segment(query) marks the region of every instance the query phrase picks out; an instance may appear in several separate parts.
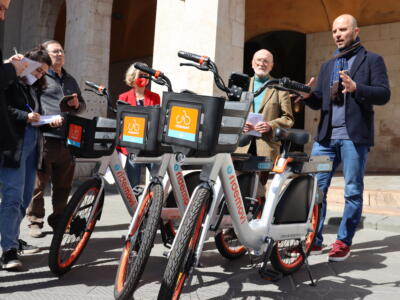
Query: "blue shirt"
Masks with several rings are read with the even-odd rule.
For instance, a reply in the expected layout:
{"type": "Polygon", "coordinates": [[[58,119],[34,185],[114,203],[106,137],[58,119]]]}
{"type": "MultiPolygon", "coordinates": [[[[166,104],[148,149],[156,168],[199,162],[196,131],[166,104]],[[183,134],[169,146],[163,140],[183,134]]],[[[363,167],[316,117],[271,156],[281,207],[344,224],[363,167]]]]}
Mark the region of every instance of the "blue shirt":
{"type": "MultiPolygon", "coordinates": [[[[333,102],[332,109],[332,118],[331,122],[332,130],[331,139],[350,139],[350,138],[347,131],[345,119],[346,109],[346,102],[347,98],[345,93],[344,96],[344,101],[342,105],[338,105],[334,103],[333,102]]],[[[348,65],[348,69],[351,70],[351,68],[356,57],[356,55],[351,56],[347,61],[348,65]]]]}
{"type": "MultiPolygon", "coordinates": [[[[265,90],[259,95],[253,99],[253,111],[257,113],[258,113],[261,106],[262,101],[266,93],[267,89],[263,89],[265,90]]],[[[263,78],[260,78],[255,75],[254,78],[253,88],[253,92],[259,89],[269,78],[268,76],[263,78]]]]}

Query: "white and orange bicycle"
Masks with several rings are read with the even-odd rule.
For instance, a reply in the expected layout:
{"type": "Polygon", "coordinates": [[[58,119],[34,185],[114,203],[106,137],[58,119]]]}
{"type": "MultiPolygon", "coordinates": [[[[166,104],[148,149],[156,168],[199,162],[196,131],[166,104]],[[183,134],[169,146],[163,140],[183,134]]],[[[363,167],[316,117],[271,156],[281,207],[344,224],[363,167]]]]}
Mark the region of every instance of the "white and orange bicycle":
{"type": "MultiPolygon", "coordinates": [[[[162,105],[167,108],[164,139],[184,152],[208,161],[203,167],[200,177],[202,181],[195,190],[180,225],[170,253],[157,299],[178,299],[198,265],[207,233],[212,225],[218,206],[215,195],[218,190],[216,182],[220,182],[235,233],[241,243],[263,262],[260,271],[261,275],[269,278],[273,277],[278,278],[280,273],[288,274],[296,272],[305,262],[312,282],[312,276],[306,259],[311,249],[319,221],[322,200],[314,174],[320,172],[329,172],[333,166],[328,156],[310,157],[305,153],[290,153],[289,149],[291,144],[305,145],[310,139],[310,135],[302,130],[277,129],[274,136],[283,142],[283,150],[272,170],[275,174],[266,196],[266,200],[260,218],[249,220],[246,215],[245,207],[231,155],[237,144],[232,143],[229,147],[225,147],[219,137],[224,126],[214,126],[220,122],[224,125],[224,117],[217,104],[170,99],[166,98],[162,105]],[[194,107],[200,112],[208,112],[209,116],[201,117],[205,119],[210,118],[215,120],[211,139],[216,138],[217,145],[206,144],[202,139],[209,129],[207,122],[199,123],[195,132],[196,140],[190,142],[184,139],[168,136],[171,122],[171,111],[183,109],[188,107],[194,107]],[[266,268],[269,260],[278,272],[266,268]]],[[[211,70],[217,78],[216,82],[218,87],[225,91],[226,89],[214,63],[209,58],[189,53],[180,52],[179,56],[195,62],[194,66],[201,70],[211,70]]],[[[272,86],[291,91],[306,91],[310,87],[285,79],[266,81],[263,88],[272,86]]]]}

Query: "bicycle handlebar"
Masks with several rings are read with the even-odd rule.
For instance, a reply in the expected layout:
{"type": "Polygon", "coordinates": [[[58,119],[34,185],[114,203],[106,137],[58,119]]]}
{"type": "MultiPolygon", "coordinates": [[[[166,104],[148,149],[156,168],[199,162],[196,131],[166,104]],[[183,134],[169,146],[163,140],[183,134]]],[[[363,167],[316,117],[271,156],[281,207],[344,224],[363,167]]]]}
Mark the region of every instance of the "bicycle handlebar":
{"type": "Polygon", "coordinates": [[[137,69],[149,74],[150,75],[156,77],[154,78],[162,77],[163,73],[157,70],[151,68],[144,64],[139,63],[135,63],[134,66],[137,69]]]}
{"type": "Polygon", "coordinates": [[[149,79],[157,84],[162,85],[166,85],[168,89],[168,91],[172,91],[172,85],[170,80],[165,74],[158,70],[153,69],[144,64],[140,63],[136,63],[135,62],[134,67],[139,70],[150,75],[149,79]]]}
{"type": "Polygon", "coordinates": [[[291,80],[287,77],[283,77],[282,79],[281,77],[280,83],[283,87],[288,89],[298,91],[300,92],[311,93],[311,87],[304,84],[300,83],[296,81],[291,80]]]}
{"type": "Polygon", "coordinates": [[[112,106],[111,99],[110,95],[107,89],[103,86],[89,81],[85,81],[85,84],[92,89],[86,89],[84,90],[92,92],[100,96],[105,96],[107,100],[107,104],[108,108],[109,109],[115,113],[117,112],[115,108],[112,106]]]}
{"type": "Polygon", "coordinates": [[[206,63],[210,61],[209,57],[205,56],[201,56],[193,53],[183,51],[179,51],[178,53],[178,57],[184,58],[184,59],[192,61],[197,63],[202,64],[205,62],[207,62],[206,63]]]}
{"type": "Polygon", "coordinates": [[[85,84],[90,87],[96,90],[98,93],[103,94],[105,92],[106,88],[104,86],[95,84],[95,83],[89,81],[85,81],[85,84]]]}
{"type": "MultiPolygon", "coordinates": [[[[227,94],[228,98],[234,97],[236,95],[235,91],[231,88],[227,88],[223,80],[219,74],[216,64],[208,57],[182,51],[179,51],[177,56],[194,62],[198,64],[180,64],[186,66],[191,66],[195,67],[200,70],[205,71],[211,71],[214,75],[214,80],[218,88],[223,91],[227,94]]],[[[294,81],[293,81],[286,77],[284,77],[280,79],[274,79],[266,81],[258,90],[253,93],[255,97],[262,93],[265,88],[275,85],[276,88],[287,91],[296,93],[300,92],[311,93],[311,88],[304,84],[294,81]]]]}

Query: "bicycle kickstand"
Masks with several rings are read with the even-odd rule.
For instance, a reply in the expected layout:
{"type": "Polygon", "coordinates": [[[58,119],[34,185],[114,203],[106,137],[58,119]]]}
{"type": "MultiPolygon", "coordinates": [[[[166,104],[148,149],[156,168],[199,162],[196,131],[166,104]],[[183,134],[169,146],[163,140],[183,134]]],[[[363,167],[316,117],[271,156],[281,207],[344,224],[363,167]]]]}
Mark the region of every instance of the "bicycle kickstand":
{"type": "Polygon", "coordinates": [[[309,276],[310,280],[311,281],[310,286],[316,286],[316,283],[313,278],[310,266],[308,260],[308,258],[305,252],[305,241],[303,241],[302,243],[301,241],[300,253],[302,256],[303,257],[307,272],[309,276]]]}
{"type": "Polygon", "coordinates": [[[263,264],[259,270],[259,273],[262,278],[273,282],[277,282],[283,278],[283,274],[280,272],[276,271],[272,269],[267,269],[267,264],[271,255],[274,244],[274,242],[272,238],[267,238],[266,241],[268,244],[267,249],[264,256],[263,263],[263,264]]]}

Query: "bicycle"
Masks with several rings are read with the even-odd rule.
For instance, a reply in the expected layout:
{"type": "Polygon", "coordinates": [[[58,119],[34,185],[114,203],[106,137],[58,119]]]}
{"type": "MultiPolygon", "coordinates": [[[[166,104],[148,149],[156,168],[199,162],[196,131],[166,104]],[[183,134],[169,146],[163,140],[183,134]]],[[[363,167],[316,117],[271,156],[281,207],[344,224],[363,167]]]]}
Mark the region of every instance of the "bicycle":
{"type": "MultiPolygon", "coordinates": [[[[225,194],[225,199],[235,232],[240,242],[252,251],[252,255],[262,257],[262,264],[259,274],[270,279],[277,279],[282,274],[290,274],[297,271],[305,262],[312,284],[314,284],[307,259],[312,246],[319,220],[322,198],[317,186],[317,180],[313,174],[320,172],[329,172],[333,166],[328,157],[309,157],[304,153],[289,153],[290,143],[305,145],[311,137],[306,131],[277,129],[274,135],[283,142],[283,150],[273,169],[274,175],[260,218],[248,221],[230,153],[234,151],[235,147],[217,149],[218,147],[206,148],[215,155],[208,158],[209,163],[203,167],[201,175],[202,182],[196,189],[182,220],[171,250],[163,277],[158,299],[178,299],[186,282],[199,262],[204,242],[217,207],[213,196],[217,177],[219,177],[225,194]],[[266,268],[268,260],[281,273],[266,268]]],[[[209,70],[213,72],[220,90],[227,91],[222,79],[219,75],[215,63],[208,58],[189,53],[180,52],[178,56],[195,62],[197,64],[190,64],[201,70],[209,70]]],[[[268,80],[260,89],[272,86],[292,91],[308,91],[310,87],[285,79],[268,80]]],[[[175,144],[187,151],[182,145],[190,149],[199,149],[203,151],[193,150],[201,157],[205,155],[200,140],[190,143],[176,139],[168,139],[171,144],[175,144]]],[[[185,106],[185,103],[171,103],[167,101],[162,103],[171,111],[174,106],[185,106]]],[[[221,120],[221,112],[216,109],[208,111],[217,120],[221,120]]],[[[171,122],[168,113],[166,123],[171,122]]]]}
{"type": "MultiPolygon", "coordinates": [[[[161,213],[161,219],[163,219],[161,210],[149,211],[147,215],[145,209],[138,209],[131,221],[125,240],[117,273],[115,282],[114,295],[115,299],[125,299],[131,296],[137,285],[146,265],[154,239],[155,233],[157,228],[156,223],[161,213]],[[154,225],[147,226],[146,222],[149,222],[154,225]],[[143,230],[139,226],[146,226],[143,230]]],[[[169,79],[162,73],[140,64],[136,64],[135,67],[144,72],[149,74],[149,78],[159,84],[165,84],[169,87],[167,96],[172,96],[183,95],[172,92],[169,79]]],[[[190,130],[191,123],[190,108],[176,113],[173,117],[179,125],[175,134],[179,136],[188,137],[187,133],[183,135],[177,131],[182,130],[190,130]]],[[[160,147],[158,141],[155,141],[154,132],[151,132],[143,144],[140,138],[140,143],[133,144],[129,142],[123,146],[130,146],[129,152],[137,155],[145,148],[144,144],[152,144],[154,148],[160,147]]],[[[130,107],[131,114],[118,113],[118,119],[129,119],[133,122],[132,118],[139,117],[145,117],[139,113],[144,108],[136,108],[130,107]]],[[[184,162],[189,165],[203,165],[208,159],[188,158],[184,162]]],[[[194,179],[194,176],[190,177],[185,176],[185,180],[192,178],[189,188],[189,195],[198,183],[199,179],[194,179]]],[[[152,122],[159,122],[159,114],[148,118],[152,122]]],[[[170,221],[166,229],[170,230],[170,237],[175,234],[170,221]]],[[[175,203],[173,198],[176,194],[171,194],[168,198],[167,203],[175,203]]],[[[197,97],[196,95],[188,94],[182,94],[186,97],[197,97]]],[[[162,173],[156,175],[161,179],[162,173]]],[[[221,193],[217,197],[222,198],[221,193]]],[[[183,156],[177,155],[178,159],[183,156]]],[[[176,153],[173,148],[171,152],[176,153]]],[[[133,139],[128,138],[126,139],[132,141],[133,139]]],[[[181,177],[180,182],[184,181],[181,177]]],[[[153,201],[155,203],[156,197],[153,201]]]]}
{"type": "MultiPolygon", "coordinates": [[[[166,188],[161,191],[160,184],[152,181],[144,195],[140,189],[132,190],[130,184],[115,147],[116,133],[116,121],[104,118],[97,118],[90,120],[73,116],[68,121],[69,134],[67,140],[72,152],[76,157],[76,162],[97,162],[97,169],[94,176],[79,186],[70,199],[60,222],[54,234],[49,251],[49,268],[55,275],[60,276],[69,271],[76,262],[84,250],[97,222],[101,217],[104,200],[104,177],[108,168],[109,168],[114,179],[118,190],[131,217],[137,211],[138,203],[144,203],[136,200],[140,196],[148,201],[156,197],[162,197],[160,201],[153,201],[159,203],[163,203],[163,196],[171,187],[177,204],[175,208],[164,209],[161,215],[165,220],[173,220],[178,218],[182,215],[190,198],[186,182],[192,186],[196,183],[195,174],[191,173],[183,180],[182,170],[172,153],[156,157],[136,157],[136,163],[152,163],[163,168],[156,167],[152,178],[162,178],[167,172],[169,176],[162,185],[166,188]]],[[[106,89],[91,82],[85,82],[90,88],[98,90],[97,94],[107,97],[107,101],[110,105],[110,97],[106,89]]],[[[163,240],[165,244],[171,243],[171,238],[165,234],[163,240]]]]}

